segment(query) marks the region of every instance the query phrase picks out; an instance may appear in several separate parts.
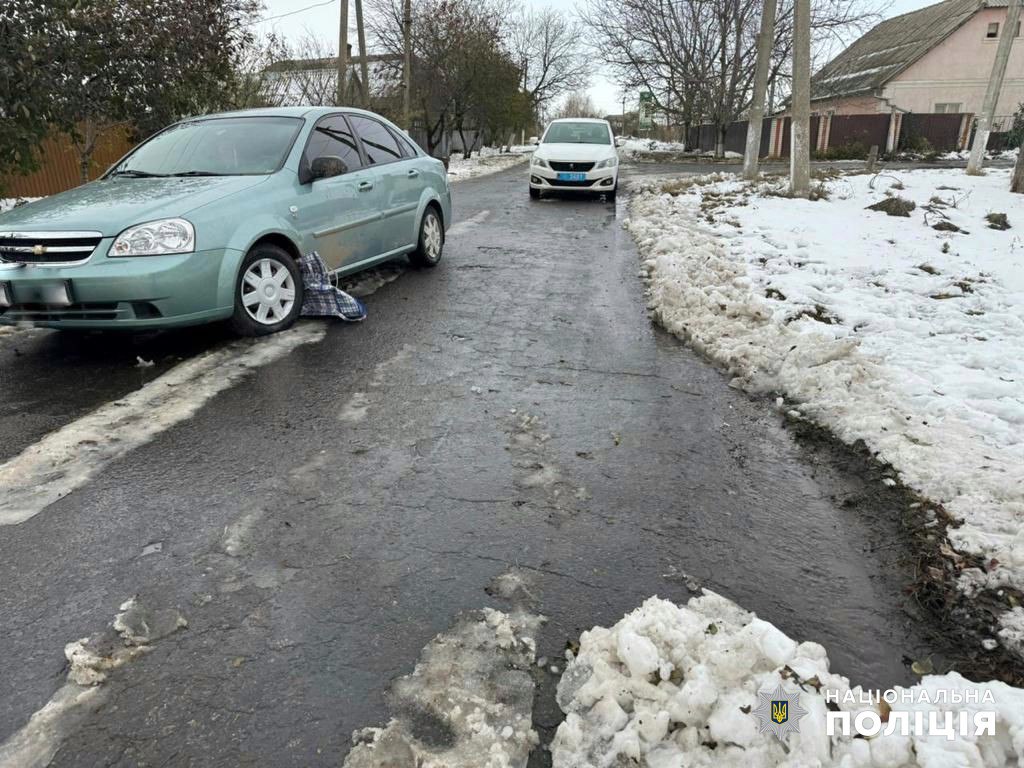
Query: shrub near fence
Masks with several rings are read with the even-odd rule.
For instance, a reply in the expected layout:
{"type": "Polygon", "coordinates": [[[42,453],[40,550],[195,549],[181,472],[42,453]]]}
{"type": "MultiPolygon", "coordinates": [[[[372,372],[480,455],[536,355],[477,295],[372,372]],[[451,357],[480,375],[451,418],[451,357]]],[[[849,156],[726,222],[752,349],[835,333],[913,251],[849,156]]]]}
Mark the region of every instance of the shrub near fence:
{"type": "MultiPolygon", "coordinates": [[[[70,137],[65,134],[54,134],[43,141],[39,149],[39,169],[27,175],[11,175],[0,178],[0,197],[40,197],[58,193],[81,185],[79,156],[70,137]]],[[[95,179],[133,147],[128,131],[121,127],[109,130],[98,138],[90,167],[89,179],[95,179]]]]}

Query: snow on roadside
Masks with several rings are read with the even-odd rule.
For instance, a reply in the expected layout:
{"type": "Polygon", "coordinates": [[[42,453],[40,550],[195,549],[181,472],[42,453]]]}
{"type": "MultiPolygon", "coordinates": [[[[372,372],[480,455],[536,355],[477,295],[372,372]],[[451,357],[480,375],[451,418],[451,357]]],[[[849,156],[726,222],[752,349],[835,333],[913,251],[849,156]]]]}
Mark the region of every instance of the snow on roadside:
{"type": "Polygon", "coordinates": [[[460,152],[453,153],[449,160],[448,178],[450,183],[492,174],[526,161],[532,154],[534,147],[530,146],[513,146],[510,153],[501,153],[498,149],[487,147],[480,149],[469,160],[463,159],[460,152]]]}
{"type": "MultiPolygon", "coordinates": [[[[823,183],[831,200],[807,201],[772,195],[771,183],[756,189],[727,174],[667,183],[674,196],[651,182],[634,197],[629,224],[644,257],[653,309],[661,323],[728,368],[738,385],[751,392],[782,392],[808,417],[828,427],[848,444],[862,439],[880,460],[894,466],[904,483],[936,502],[964,524],[948,528],[949,541],[962,553],[973,556],[958,579],[967,597],[982,588],[1024,587],[1024,248],[1019,233],[1024,227],[1024,196],[1008,194],[1008,170],[990,170],[985,177],[970,177],[954,169],[899,172],[902,190],[893,176],[879,177],[872,191],[870,175],[848,175],[823,183]],[[864,209],[889,193],[917,203],[909,219],[864,209]],[[989,229],[986,214],[1007,213],[1012,229],[989,229]],[[929,225],[940,223],[966,232],[935,231],[929,225]]],[[[1000,642],[1024,655],[1024,613],[1007,594],[1000,642]]]]}
{"type": "Polygon", "coordinates": [[[677,142],[669,142],[647,139],[628,137],[620,140],[618,144],[620,155],[626,157],[656,153],[664,153],[681,154],[688,151],[683,143],[677,142]]]}
{"type": "Polygon", "coordinates": [[[951,742],[942,735],[882,733],[870,738],[826,734],[826,692],[835,692],[839,708],[850,712],[851,722],[859,712],[871,709],[892,723],[892,715],[860,701],[862,690],[830,670],[826,650],[816,642],[799,642],[723,597],[707,591],[682,607],[654,596],[611,628],[596,627],[582,634],[578,654],[571,659],[558,686],[557,699],[566,716],[551,744],[553,768],[606,768],[637,764],[655,768],[797,766],[887,767],[1005,766],[1024,764],[1024,691],[997,682],[973,684],[956,673],[928,676],[910,690],[892,705],[892,711],[951,711],[957,724],[960,712],[996,711],[995,735],[959,735],[951,742]],[[808,712],[784,744],[772,732],[761,733],[753,710],[759,703],[758,692],[781,685],[788,692],[799,692],[799,704],[808,712]],[[945,702],[953,691],[977,690],[980,703],[930,704],[941,690],[945,702]],[[993,703],[981,703],[989,690],[993,703]]]}
{"type": "Polygon", "coordinates": [[[15,207],[22,204],[32,202],[39,199],[38,197],[34,197],[30,198],[0,198],[0,214],[15,207]]]}
{"type": "Polygon", "coordinates": [[[390,768],[398,765],[425,768],[524,768],[538,737],[532,726],[534,684],[530,671],[535,655],[535,636],[543,618],[520,611],[510,614],[488,608],[460,616],[451,629],[436,636],[424,650],[414,671],[394,683],[388,701],[393,717],[385,727],[360,729],[353,734],[355,745],[343,763],[344,768],[390,768]]]}

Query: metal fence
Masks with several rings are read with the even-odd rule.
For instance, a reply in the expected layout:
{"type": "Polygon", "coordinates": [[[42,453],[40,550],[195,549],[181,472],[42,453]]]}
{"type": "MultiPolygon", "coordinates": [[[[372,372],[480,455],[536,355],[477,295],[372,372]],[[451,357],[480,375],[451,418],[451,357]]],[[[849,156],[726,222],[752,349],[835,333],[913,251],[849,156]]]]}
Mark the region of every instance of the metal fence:
{"type": "MultiPolygon", "coordinates": [[[[43,141],[39,149],[40,168],[27,176],[14,174],[0,178],[0,197],[41,197],[67,190],[81,184],[80,157],[70,137],[65,134],[54,134],[43,141]]],[[[109,130],[99,137],[90,165],[89,179],[95,179],[129,150],[133,145],[128,131],[121,127],[109,130]]]]}
{"type": "MultiPolygon", "coordinates": [[[[874,113],[873,114],[812,116],[810,128],[812,151],[819,156],[853,157],[866,155],[872,146],[878,146],[880,153],[891,153],[903,150],[944,152],[962,150],[969,147],[974,117],[971,113],[952,114],[874,113]]],[[[767,118],[763,123],[760,150],[761,157],[788,157],[790,152],[791,121],[789,117],[767,118]]],[[[686,136],[687,147],[702,152],[710,152],[716,149],[717,129],[712,124],[691,127],[686,136]]],[[[747,121],[736,121],[726,128],[724,146],[725,152],[744,152],[747,121]]],[[[1006,134],[992,133],[987,146],[991,149],[1002,149],[1006,142],[1006,134]]]]}

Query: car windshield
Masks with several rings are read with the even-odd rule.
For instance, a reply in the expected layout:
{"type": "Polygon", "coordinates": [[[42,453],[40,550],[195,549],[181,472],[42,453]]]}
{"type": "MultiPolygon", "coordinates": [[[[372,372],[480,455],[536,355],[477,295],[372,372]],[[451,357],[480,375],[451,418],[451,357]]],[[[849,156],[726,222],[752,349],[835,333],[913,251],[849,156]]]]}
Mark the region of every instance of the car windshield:
{"type": "Polygon", "coordinates": [[[112,170],[111,175],[142,177],[146,176],[203,175],[244,175],[273,173],[280,168],[302,124],[302,119],[286,117],[240,117],[236,118],[215,118],[189,121],[170,127],[143,145],[112,170]]]}
{"type": "Polygon", "coordinates": [[[544,136],[543,143],[578,143],[607,145],[611,143],[607,126],[601,123],[571,122],[560,122],[551,124],[544,136]]]}

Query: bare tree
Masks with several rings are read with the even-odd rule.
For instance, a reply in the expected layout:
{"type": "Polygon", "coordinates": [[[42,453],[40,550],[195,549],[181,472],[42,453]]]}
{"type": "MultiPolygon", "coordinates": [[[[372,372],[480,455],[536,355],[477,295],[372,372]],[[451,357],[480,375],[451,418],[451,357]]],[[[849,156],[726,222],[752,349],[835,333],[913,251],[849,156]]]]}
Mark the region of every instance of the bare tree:
{"type": "Polygon", "coordinates": [[[275,106],[302,105],[323,106],[337,104],[337,73],[335,53],[329,44],[307,31],[294,45],[278,42],[270,53],[274,60],[267,65],[263,74],[264,97],[268,105],[275,106]]]}
{"type": "Polygon", "coordinates": [[[584,91],[577,91],[567,95],[557,108],[550,115],[552,119],[565,118],[596,118],[601,117],[600,112],[589,95],[584,91]]]}
{"type": "MultiPolygon", "coordinates": [[[[684,128],[684,136],[691,124],[710,123],[716,126],[716,154],[723,154],[726,127],[745,113],[750,102],[756,55],[756,43],[761,20],[761,0],[587,0],[582,15],[585,24],[596,33],[596,43],[615,80],[626,89],[651,91],[656,109],[684,128]]],[[[860,27],[877,17],[874,9],[881,0],[820,0],[814,20],[814,31],[823,45],[855,27],[860,27]]],[[[768,79],[770,106],[780,98],[780,85],[788,74],[788,60],[792,45],[793,0],[785,0],[780,5],[768,79]]]]}
{"type": "Polygon", "coordinates": [[[533,111],[538,115],[554,100],[563,95],[586,87],[592,67],[582,43],[584,35],[580,25],[555,9],[547,8],[540,10],[522,8],[509,27],[507,45],[513,60],[521,70],[522,88],[529,98],[533,111]]]}

